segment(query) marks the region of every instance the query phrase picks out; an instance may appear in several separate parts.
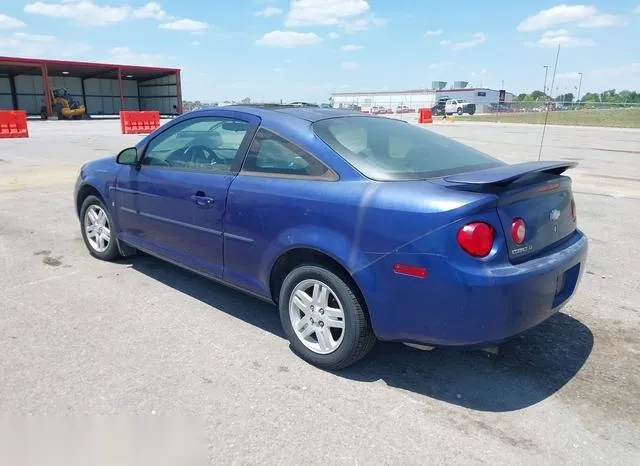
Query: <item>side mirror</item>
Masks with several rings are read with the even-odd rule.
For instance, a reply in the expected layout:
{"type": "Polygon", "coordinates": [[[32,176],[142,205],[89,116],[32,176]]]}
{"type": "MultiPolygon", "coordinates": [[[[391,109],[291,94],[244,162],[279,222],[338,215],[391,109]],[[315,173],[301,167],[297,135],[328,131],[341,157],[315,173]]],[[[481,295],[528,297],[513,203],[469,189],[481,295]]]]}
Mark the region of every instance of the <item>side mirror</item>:
{"type": "Polygon", "coordinates": [[[125,165],[129,165],[133,166],[137,164],[138,160],[137,154],[137,150],[134,146],[123,150],[118,155],[116,161],[119,164],[125,165]]]}

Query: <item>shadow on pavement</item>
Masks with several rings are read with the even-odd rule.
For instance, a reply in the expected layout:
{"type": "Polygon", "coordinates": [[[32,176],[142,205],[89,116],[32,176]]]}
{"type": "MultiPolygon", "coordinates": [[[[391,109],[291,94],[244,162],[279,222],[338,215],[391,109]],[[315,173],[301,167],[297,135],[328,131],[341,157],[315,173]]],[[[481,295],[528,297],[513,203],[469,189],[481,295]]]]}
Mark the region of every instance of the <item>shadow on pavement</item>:
{"type": "MultiPolygon", "coordinates": [[[[340,377],[363,382],[384,381],[387,385],[475,410],[501,412],[522,409],[540,402],[558,391],[572,379],[584,364],[592,351],[594,335],[584,324],[564,313],[558,313],[537,327],[501,345],[498,356],[479,351],[467,351],[448,349],[436,349],[432,351],[423,351],[407,347],[401,344],[379,342],[369,356],[358,364],[336,373],[340,377]]],[[[243,321],[267,331],[281,338],[285,338],[276,307],[149,256],[139,255],[128,260],[133,269],[243,321]]]]}

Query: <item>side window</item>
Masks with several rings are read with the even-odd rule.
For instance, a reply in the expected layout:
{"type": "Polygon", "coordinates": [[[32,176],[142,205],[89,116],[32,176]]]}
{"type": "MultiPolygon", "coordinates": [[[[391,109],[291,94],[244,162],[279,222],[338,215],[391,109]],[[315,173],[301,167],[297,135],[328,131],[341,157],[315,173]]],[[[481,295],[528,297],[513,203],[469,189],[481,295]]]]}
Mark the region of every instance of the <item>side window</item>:
{"type": "Polygon", "coordinates": [[[333,176],[333,172],[329,168],[309,154],[283,138],[262,128],[257,132],[248,152],[241,172],[248,173],[256,173],[310,177],[318,177],[333,176]]]}
{"type": "Polygon", "coordinates": [[[219,117],[203,117],[188,120],[180,123],[162,133],[150,142],[145,152],[141,165],[158,166],[218,172],[229,172],[234,159],[248,129],[249,123],[231,118],[219,117]]]}

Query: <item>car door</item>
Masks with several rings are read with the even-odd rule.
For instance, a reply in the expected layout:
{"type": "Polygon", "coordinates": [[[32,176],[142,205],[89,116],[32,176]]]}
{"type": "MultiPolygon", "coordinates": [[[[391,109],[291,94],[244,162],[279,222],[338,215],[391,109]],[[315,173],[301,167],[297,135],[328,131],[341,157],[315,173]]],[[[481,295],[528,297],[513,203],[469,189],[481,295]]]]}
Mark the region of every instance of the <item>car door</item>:
{"type": "Polygon", "coordinates": [[[257,118],[238,112],[221,111],[177,121],[151,139],[142,150],[141,161],[138,166],[123,166],[118,174],[115,189],[115,200],[120,238],[133,246],[195,270],[221,278],[223,267],[223,218],[225,213],[227,192],[233,177],[237,174],[241,160],[258,124],[257,118]]]}
{"type": "Polygon", "coordinates": [[[447,102],[446,107],[446,112],[449,113],[453,113],[455,110],[456,102],[455,100],[451,100],[447,102]]]}
{"type": "Polygon", "coordinates": [[[256,134],[244,161],[241,171],[233,181],[229,190],[227,213],[225,219],[225,245],[224,250],[225,262],[224,279],[228,282],[263,296],[270,296],[269,275],[266,268],[269,256],[281,246],[282,236],[285,232],[294,231],[311,220],[313,214],[322,216],[320,223],[330,221],[331,213],[325,212],[323,202],[309,200],[309,194],[314,191],[316,200],[318,191],[331,198],[336,196],[338,186],[336,173],[312,155],[286,139],[264,128],[260,128],[256,134]]]}

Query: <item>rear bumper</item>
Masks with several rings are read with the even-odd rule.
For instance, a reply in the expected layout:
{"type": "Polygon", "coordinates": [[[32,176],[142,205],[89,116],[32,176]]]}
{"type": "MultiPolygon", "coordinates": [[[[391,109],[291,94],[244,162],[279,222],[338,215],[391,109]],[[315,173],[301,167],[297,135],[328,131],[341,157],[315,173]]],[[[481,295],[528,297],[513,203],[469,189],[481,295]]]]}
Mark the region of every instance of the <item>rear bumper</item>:
{"type": "MultiPolygon", "coordinates": [[[[442,346],[481,346],[506,340],[539,324],[560,310],[574,294],[583,275],[588,249],[588,239],[578,230],[559,246],[542,257],[517,265],[507,264],[497,267],[461,267],[443,257],[430,259],[429,274],[425,279],[401,276],[390,273],[385,277],[379,276],[377,290],[366,294],[373,326],[377,336],[383,340],[400,341],[442,346]]],[[[381,261],[379,270],[391,270],[393,263],[404,259],[395,254],[381,261]]]]}

